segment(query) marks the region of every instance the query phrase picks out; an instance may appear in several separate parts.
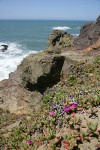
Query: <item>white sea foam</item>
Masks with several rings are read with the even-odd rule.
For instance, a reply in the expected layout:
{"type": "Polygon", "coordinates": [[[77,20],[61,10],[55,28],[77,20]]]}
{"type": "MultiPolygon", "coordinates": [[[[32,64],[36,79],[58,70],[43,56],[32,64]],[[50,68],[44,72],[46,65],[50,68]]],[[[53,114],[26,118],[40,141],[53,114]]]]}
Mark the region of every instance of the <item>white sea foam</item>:
{"type": "Polygon", "coordinates": [[[23,52],[21,45],[15,43],[11,43],[7,42],[9,43],[0,43],[0,45],[5,44],[9,45],[8,46],[8,50],[4,52],[0,52],[0,80],[7,79],[9,77],[9,73],[10,73],[16,70],[18,64],[20,64],[20,63],[23,59],[24,58],[30,54],[32,53],[36,53],[36,51],[30,51],[27,53],[23,52]]]}
{"type": "Polygon", "coordinates": [[[58,27],[53,27],[54,30],[67,30],[72,28],[65,26],[56,26],[58,27]]]}
{"type": "Polygon", "coordinates": [[[78,34],[71,34],[75,37],[78,37],[80,35],[78,34]]]}

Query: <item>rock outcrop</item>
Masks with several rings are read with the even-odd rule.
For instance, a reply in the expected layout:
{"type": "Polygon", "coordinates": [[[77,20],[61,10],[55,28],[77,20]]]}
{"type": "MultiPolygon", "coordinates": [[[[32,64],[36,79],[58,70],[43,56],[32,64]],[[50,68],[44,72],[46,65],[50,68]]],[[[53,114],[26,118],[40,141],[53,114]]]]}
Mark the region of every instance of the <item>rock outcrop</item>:
{"type": "Polygon", "coordinates": [[[52,86],[59,81],[60,77],[60,75],[64,61],[64,56],[56,55],[48,55],[43,52],[42,53],[36,54],[32,54],[25,58],[14,73],[11,73],[9,79],[1,81],[0,84],[0,108],[2,108],[6,110],[8,110],[12,113],[19,114],[28,114],[35,110],[36,112],[39,108],[42,97],[43,92],[45,91],[47,87],[51,87],[52,86]]]}
{"type": "Polygon", "coordinates": [[[31,55],[27,57],[22,61],[21,65],[22,75],[21,77],[23,86],[27,88],[29,89],[27,90],[33,91],[35,90],[40,92],[41,93],[42,93],[47,89],[45,88],[50,87],[52,86],[59,81],[60,77],[60,75],[64,61],[64,56],[56,55],[45,55],[45,52],[44,54],[42,53],[38,53],[40,54],[32,55],[31,55]]]}
{"type": "Polygon", "coordinates": [[[96,50],[94,51],[98,50],[96,51],[100,50],[100,38],[97,42],[92,45],[91,45],[87,48],[83,49],[86,51],[91,51],[96,50]]]}
{"type": "Polygon", "coordinates": [[[97,43],[100,42],[100,16],[99,16],[96,21],[95,23],[88,23],[82,27],[80,31],[80,35],[75,39],[73,43],[73,47],[77,49],[78,50],[83,50],[93,45],[97,42],[97,43]]]}
{"type": "Polygon", "coordinates": [[[46,50],[47,53],[52,54],[60,54],[62,49],[64,48],[68,48],[71,47],[73,40],[73,36],[72,36],[66,32],[59,30],[54,30],[48,39],[48,48],[46,50]]]}
{"type": "Polygon", "coordinates": [[[4,52],[7,51],[8,47],[9,46],[4,44],[0,46],[0,51],[4,52]]]}

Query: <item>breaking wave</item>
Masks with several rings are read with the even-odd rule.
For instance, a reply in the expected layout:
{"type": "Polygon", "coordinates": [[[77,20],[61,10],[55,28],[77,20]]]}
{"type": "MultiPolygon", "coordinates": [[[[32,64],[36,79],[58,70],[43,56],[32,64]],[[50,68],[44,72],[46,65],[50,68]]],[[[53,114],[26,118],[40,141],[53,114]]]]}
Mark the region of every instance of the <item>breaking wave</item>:
{"type": "Polygon", "coordinates": [[[67,30],[72,28],[65,26],[59,26],[57,27],[53,27],[53,30],[67,30]]]}
{"type": "Polygon", "coordinates": [[[0,43],[0,45],[1,45],[5,44],[9,46],[8,47],[7,51],[4,52],[0,51],[0,80],[7,79],[9,77],[9,73],[10,73],[16,70],[17,66],[17,65],[21,64],[20,63],[23,59],[24,58],[30,54],[33,53],[37,53],[36,51],[32,51],[26,52],[24,51],[22,46],[16,43],[11,43],[7,42],[9,43],[5,42],[7,43],[0,43]]]}

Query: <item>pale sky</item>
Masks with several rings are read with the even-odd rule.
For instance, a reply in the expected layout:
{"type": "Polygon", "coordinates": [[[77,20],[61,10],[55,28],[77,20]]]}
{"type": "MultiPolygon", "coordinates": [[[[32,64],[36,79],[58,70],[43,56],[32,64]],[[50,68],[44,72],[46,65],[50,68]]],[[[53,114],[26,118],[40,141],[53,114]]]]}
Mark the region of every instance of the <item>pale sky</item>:
{"type": "Polygon", "coordinates": [[[100,14],[100,0],[0,0],[0,19],[40,19],[57,20],[96,20],[96,19],[100,14]]]}

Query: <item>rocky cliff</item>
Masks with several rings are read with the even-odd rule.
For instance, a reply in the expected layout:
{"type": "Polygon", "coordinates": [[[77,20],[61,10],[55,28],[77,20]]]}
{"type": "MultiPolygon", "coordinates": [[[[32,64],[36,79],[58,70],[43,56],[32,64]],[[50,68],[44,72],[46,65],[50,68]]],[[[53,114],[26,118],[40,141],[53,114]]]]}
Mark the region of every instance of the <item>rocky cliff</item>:
{"type": "Polygon", "coordinates": [[[54,31],[49,38],[47,50],[43,52],[36,54],[32,54],[26,57],[17,68],[17,70],[9,75],[9,79],[0,82],[0,150],[13,150],[11,149],[20,150],[28,149],[45,150],[47,149],[52,150],[72,150],[77,149],[84,150],[88,149],[95,150],[100,149],[100,31],[100,16],[95,23],[90,23],[82,27],[79,37],[74,40],[72,36],[62,31],[54,31]]]}
{"type": "Polygon", "coordinates": [[[100,51],[100,16],[99,16],[96,21],[95,23],[91,22],[86,24],[82,27],[80,31],[80,35],[75,39],[73,43],[73,47],[74,47],[79,50],[83,50],[85,49],[93,46],[94,48],[92,49],[98,49],[98,47],[100,51]],[[99,43],[99,46],[96,47],[96,43],[99,43]]]}
{"type": "Polygon", "coordinates": [[[100,15],[95,23],[87,23],[89,24],[83,26],[80,32],[80,35],[75,40],[72,36],[67,33],[63,31],[54,30],[48,40],[48,45],[47,49],[43,52],[36,54],[32,54],[25,58],[17,68],[17,70],[9,75],[9,79],[1,81],[0,84],[0,108],[6,109],[10,111],[11,113],[22,114],[27,114],[32,112],[40,107],[40,104],[43,94],[46,90],[49,86],[49,88],[56,84],[56,83],[60,81],[61,74],[62,75],[67,76],[69,72],[70,65],[74,63],[74,62],[81,61],[92,60],[93,58],[93,53],[88,54],[84,52],[80,51],[77,52],[77,50],[83,50],[90,51],[95,49],[96,50],[100,50],[100,15]],[[72,50],[74,46],[74,51],[72,51],[72,50]],[[62,54],[62,52],[64,48],[64,52],[62,54]]]}

